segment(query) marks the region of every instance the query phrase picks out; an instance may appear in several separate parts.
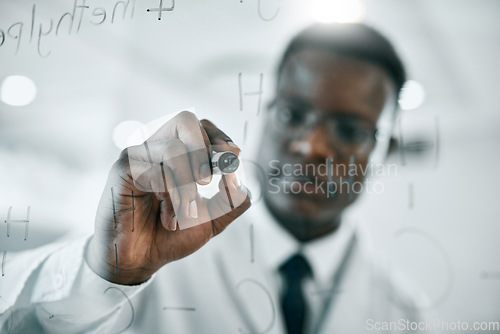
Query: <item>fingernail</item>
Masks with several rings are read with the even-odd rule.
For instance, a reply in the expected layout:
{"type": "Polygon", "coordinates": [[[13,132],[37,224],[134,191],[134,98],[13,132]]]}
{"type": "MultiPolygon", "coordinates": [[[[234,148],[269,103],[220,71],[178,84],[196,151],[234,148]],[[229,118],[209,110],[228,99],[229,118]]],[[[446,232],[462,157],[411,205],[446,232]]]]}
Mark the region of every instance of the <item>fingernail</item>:
{"type": "Polygon", "coordinates": [[[190,202],[189,207],[189,216],[192,218],[197,218],[198,216],[197,204],[195,200],[194,200],[190,202]]]}
{"type": "Polygon", "coordinates": [[[239,150],[241,149],[232,141],[227,141],[226,143],[230,146],[235,148],[239,150]]]}
{"type": "Polygon", "coordinates": [[[204,183],[209,183],[211,180],[211,171],[210,166],[206,163],[205,163],[200,166],[199,173],[201,178],[200,181],[204,183]]]}
{"type": "Polygon", "coordinates": [[[170,224],[170,229],[173,231],[175,231],[177,227],[177,218],[178,217],[174,216],[171,221],[170,224]]]}

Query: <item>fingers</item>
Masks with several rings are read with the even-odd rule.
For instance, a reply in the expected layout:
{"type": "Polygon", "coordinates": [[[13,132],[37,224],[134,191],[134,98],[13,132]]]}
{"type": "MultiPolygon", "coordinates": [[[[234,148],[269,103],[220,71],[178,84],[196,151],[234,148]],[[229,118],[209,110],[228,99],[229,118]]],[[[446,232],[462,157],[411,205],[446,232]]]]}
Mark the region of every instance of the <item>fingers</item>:
{"type": "Polygon", "coordinates": [[[177,188],[175,183],[173,174],[169,167],[161,163],[160,165],[162,177],[162,186],[157,189],[153,189],[156,196],[159,201],[159,212],[160,220],[165,229],[175,231],[177,227],[177,218],[176,213],[181,210],[182,199],[182,195],[177,188]]]}
{"type": "MultiPolygon", "coordinates": [[[[197,217],[197,206],[195,200],[197,193],[197,189],[190,165],[189,155],[185,146],[179,139],[170,139],[166,140],[150,141],[139,146],[129,148],[128,156],[131,168],[130,169],[135,185],[145,192],[149,191],[156,193],[159,200],[167,200],[169,197],[178,220],[180,217],[190,219],[197,217]],[[144,162],[148,160],[152,162],[144,162]]],[[[169,218],[165,216],[163,218],[166,222],[169,218]]]]}
{"type": "MultiPolygon", "coordinates": [[[[141,161],[137,161],[129,159],[129,152],[124,152],[119,160],[114,164],[109,177],[107,187],[112,191],[106,191],[103,197],[106,201],[111,201],[114,215],[118,214],[120,223],[118,226],[122,229],[129,229],[129,226],[124,226],[124,222],[130,222],[126,219],[120,219],[123,217],[131,216],[132,222],[131,230],[134,231],[133,212],[136,208],[137,203],[144,203],[142,199],[147,195],[153,193],[158,201],[158,216],[163,227],[168,230],[173,231],[177,229],[177,218],[176,214],[181,208],[181,198],[180,193],[176,186],[173,175],[169,167],[164,164],[151,164],[141,161]],[[132,178],[132,170],[136,175],[132,178]],[[123,200],[128,198],[128,202],[123,200]],[[123,205],[131,201],[128,205],[123,205]]],[[[139,216],[144,208],[138,207],[139,216]]],[[[152,154],[156,154],[154,146],[152,154]]],[[[146,207],[153,205],[153,203],[149,203],[146,207]]]]}
{"type": "MultiPolygon", "coordinates": [[[[168,168],[173,176],[173,181],[181,199],[180,207],[178,212],[176,212],[178,217],[184,217],[188,219],[194,219],[198,217],[196,200],[197,190],[192,171],[185,166],[189,166],[189,161],[187,153],[184,148],[184,153],[172,156],[166,153],[163,169],[168,168]]],[[[179,153],[177,151],[173,154],[179,153]]],[[[169,187],[169,193],[171,190],[169,187]]]]}
{"type": "Polygon", "coordinates": [[[205,119],[200,121],[201,124],[209,138],[212,145],[216,147],[218,151],[230,151],[239,156],[241,149],[233,142],[231,138],[218,128],[211,122],[205,119]]]}
{"type": "Polygon", "coordinates": [[[213,234],[215,236],[221,232],[233,221],[245,212],[251,205],[249,193],[247,189],[242,186],[238,186],[238,181],[235,175],[224,175],[219,185],[220,192],[209,200],[207,205],[211,218],[212,216],[213,234]]]}
{"type": "Polygon", "coordinates": [[[212,221],[216,225],[215,228],[216,234],[220,233],[223,229],[250,207],[250,197],[247,189],[240,184],[235,174],[231,174],[229,175],[224,175],[219,183],[219,192],[208,201],[207,205],[212,221]]]}
{"type": "Polygon", "coordinates": [[[239,212],[247,199],[248,195],[245,188],[241,187],[235,175],[224,175],[219,184],[219,193],[206,202],[200,202],[196,200],[198,196],[196,183],[203,185],[211,182],[212,172],[209,152],[213,150],[220,151],[228,151],[238,155],[242,152],[225,133],[208,120],[199,121],[194,114],[187,112],[181,112],[162,127],[146,141],[141,145],[128,148],[121,158],[129,159],[131,175],[136,187],[145,192],[153,192],[159,202],[159,215],[162,225],[169,230],[175,230],[178,222],[180,229],[216,219],[222,225],[231,223],[226,219],[239,216],[239,214],[226,215],[233,211],[239,212]],[[227,218],[219,220],[223,215],[227,218]]]}
{"type": "Polygon", "coordinates": [[[159,201],[159,214],[161,223],[164,228],[171,231],[175,231],[177,229],[177,225],[178,221],[175,213],[176,211],[173,206],[173,201],[171,198],[170,193],[159,193],[155,195],[159,201]]]}
{"type": "Polygon", "coordinates": [[[194,177],[197,182],[202,185],[210,183],[212,176],[210,164],[210,141],[208,136],[195,115],[189,112],[182,112],[175,118],[178,137],[184,144],[189,155],[194,177]]]}
{"type": "Polygon", "coordinates": [[[177,115],[163,126],[147,140],[148,142],[160,140],[173,139],[178,139],[184,144],[189,157],[189,161],[191,166],[193,177],[199,184],[204,185],[210,183],[212,176],[209,159],[210,155],[210,141],[208,136],[196,116],[192,112],[184,111],[177,115]]]}

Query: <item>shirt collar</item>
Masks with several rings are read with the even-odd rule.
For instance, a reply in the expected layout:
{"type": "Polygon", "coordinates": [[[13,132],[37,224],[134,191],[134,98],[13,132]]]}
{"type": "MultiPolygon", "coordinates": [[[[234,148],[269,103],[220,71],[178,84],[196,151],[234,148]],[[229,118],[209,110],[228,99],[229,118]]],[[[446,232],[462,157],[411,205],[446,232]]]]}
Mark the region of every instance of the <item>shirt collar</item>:
{"type": "Polygon", "coordinates": [[[291,234],[280,225],[267,209],[264,203],[262,202],[252,207],[255,218],[257,245],[262,248],[261,253],[263,258],[259,260],[272,272],[276,272],[281,265],[290,257],[299,252],[305,256],[311,266],[315,281],[320,284],[329,284],[337,267],[344,256],[349,242],[354,233],[354,225],[347,219],[342,218],[342,223],[336,231],[318,239],[302,244],[295,239],[291,234]]]}
{"type": "Polygon", "coordinates": [[[256,245],[261,248],[260,252],[262,259],[258,259],[272,272],[273,272],[292,255],[296,253],[300,250],[300,243],[287,231],[282,227],[278,223],[268,210],[263,202],[261,202],[251,207],[255,218],[254,222],[256,227],[255,238],[256,236],[256,245]]]}

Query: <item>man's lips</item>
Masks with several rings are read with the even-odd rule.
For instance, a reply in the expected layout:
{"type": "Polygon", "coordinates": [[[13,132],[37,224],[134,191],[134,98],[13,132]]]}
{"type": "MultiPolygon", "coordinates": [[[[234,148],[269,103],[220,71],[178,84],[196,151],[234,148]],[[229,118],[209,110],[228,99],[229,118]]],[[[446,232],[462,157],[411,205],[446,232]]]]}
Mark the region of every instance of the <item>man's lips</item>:
{"type": "Polygon", "coordinates": [[[283,177],[286,181],[291,182],[314,182],[317,180],[314,177],[305,175],[306,176],[285,176],[283,177]]]}
{"type": "MultiPolygon", "coordinates": [[[[326,173],[321,173],[317,172],[318,168],[314,169],[313,173],[304,173],[302,172],[308,170],[306,171],[310,172],[310,168],[306,170],[306,166],[301,169],[297,169],[296,171],[290,171],[284,172],[283,170],[277,175],[274,176],[281,178],[289,182],[308,182],[317,183],[326,182],[330,181],[328,175],[323,175],[326,173]]],[[[330,175],[332,181],[336,179],[336,176],[330,175]]]]}
{"type": "Polygon", "coordinates": [[[326,184],[320,180],[316,178],[309,176],[281,176],[281,181],[284,187],[287,191],[287,193],[297,196],[306,197],[321,197],[325,196],[326,192],[326,184]]]}

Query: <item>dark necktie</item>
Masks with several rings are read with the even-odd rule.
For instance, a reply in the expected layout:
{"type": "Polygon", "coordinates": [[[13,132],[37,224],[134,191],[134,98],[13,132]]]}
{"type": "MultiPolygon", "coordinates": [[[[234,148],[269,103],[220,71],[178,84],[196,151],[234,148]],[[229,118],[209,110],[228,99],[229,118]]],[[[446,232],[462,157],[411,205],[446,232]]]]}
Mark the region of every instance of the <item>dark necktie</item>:
{"type": "Polygon", "coordinates": [[[302,287],[304,278],[311,275],[311,269],[306,259],[301,254],[297,254],[292,257],[280,267],[280,271],[284,279],[284,293],[281,300],[281,305],[285,321],[286,328],[288,334],[303,334],[306,315],[306,303],[302,287]]]}

